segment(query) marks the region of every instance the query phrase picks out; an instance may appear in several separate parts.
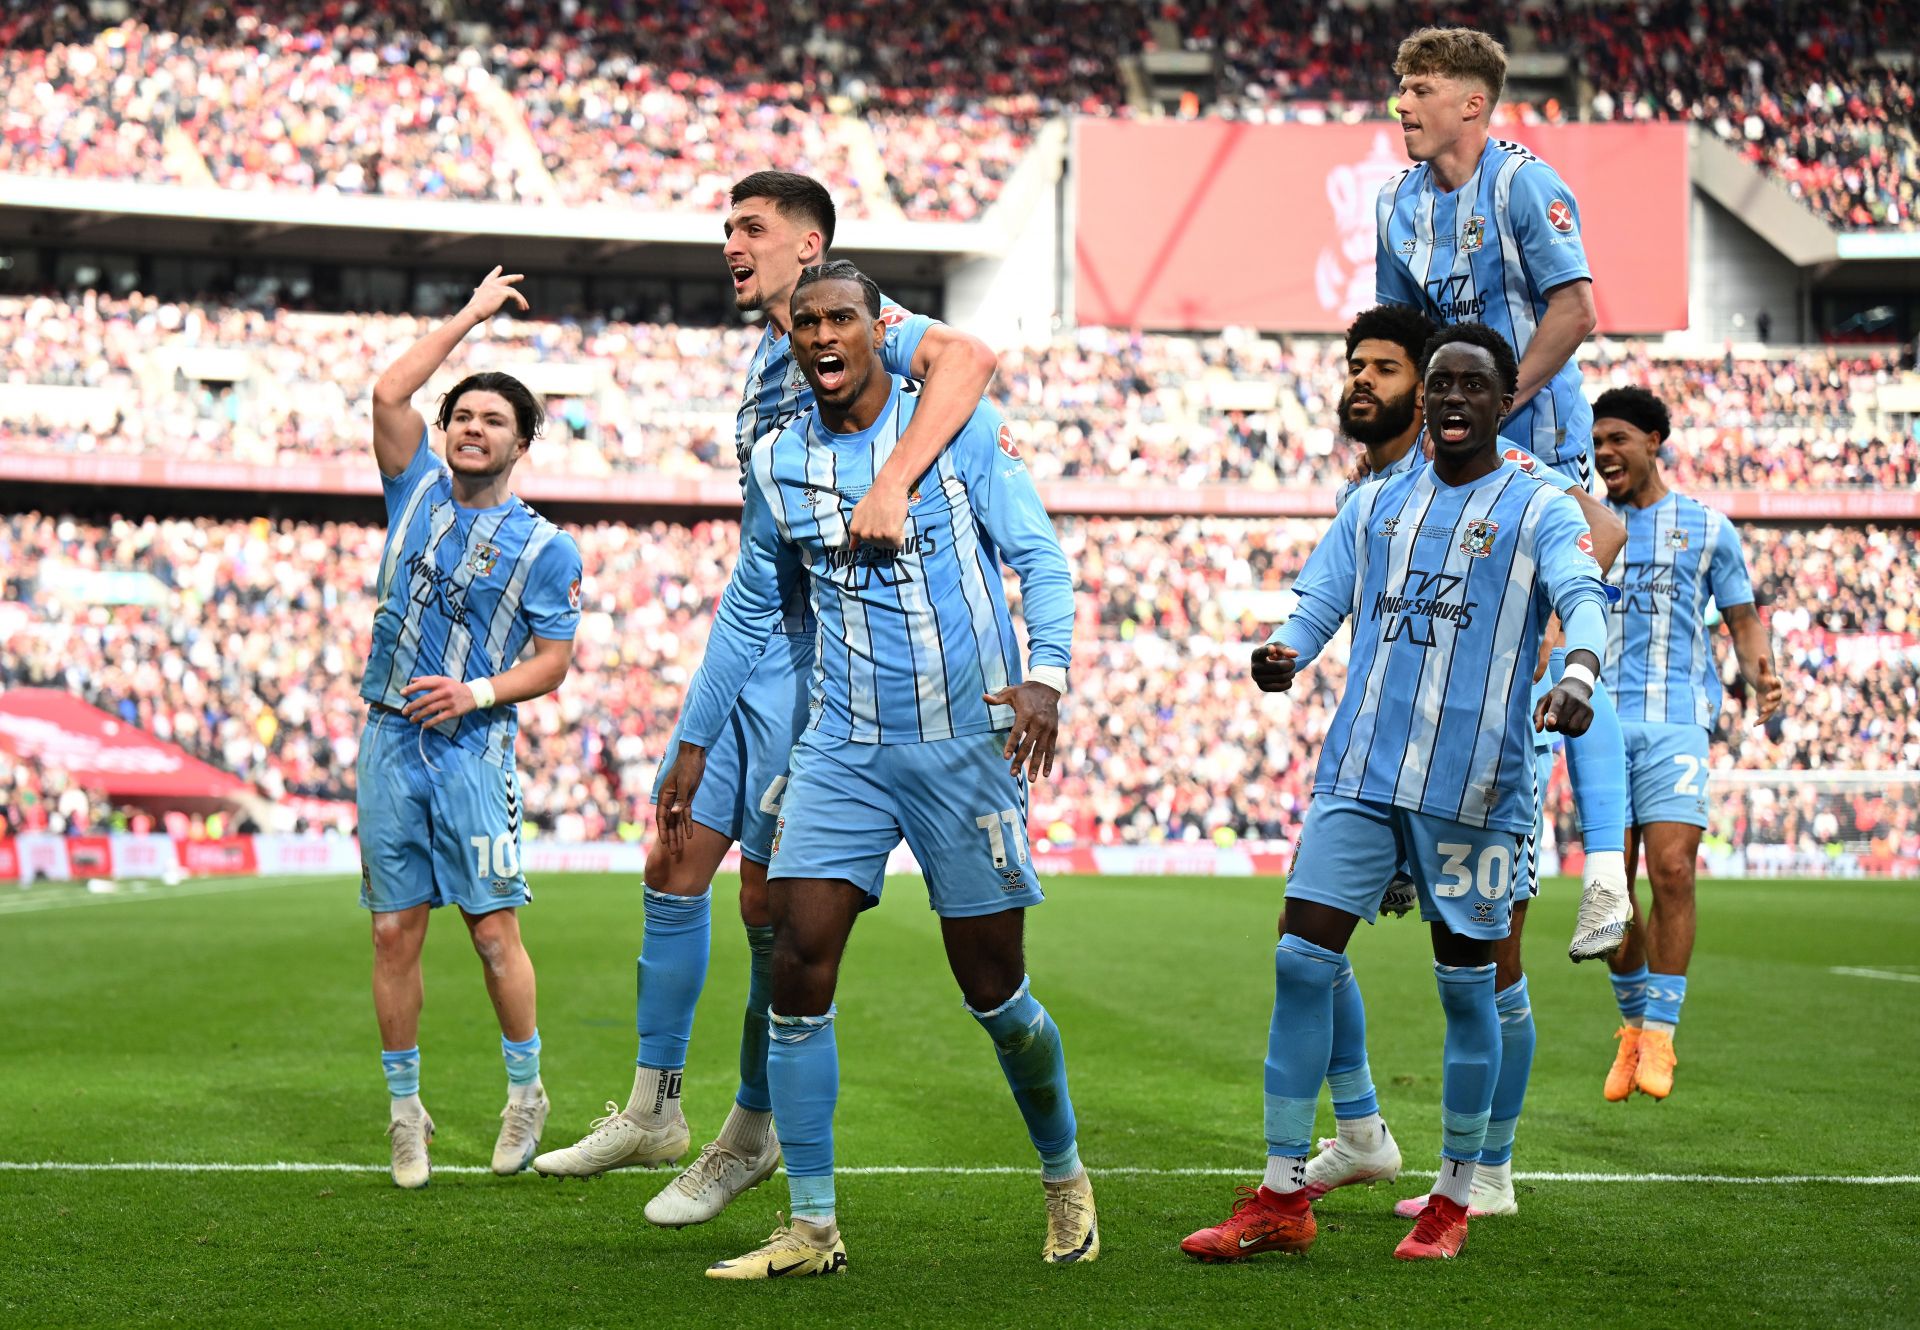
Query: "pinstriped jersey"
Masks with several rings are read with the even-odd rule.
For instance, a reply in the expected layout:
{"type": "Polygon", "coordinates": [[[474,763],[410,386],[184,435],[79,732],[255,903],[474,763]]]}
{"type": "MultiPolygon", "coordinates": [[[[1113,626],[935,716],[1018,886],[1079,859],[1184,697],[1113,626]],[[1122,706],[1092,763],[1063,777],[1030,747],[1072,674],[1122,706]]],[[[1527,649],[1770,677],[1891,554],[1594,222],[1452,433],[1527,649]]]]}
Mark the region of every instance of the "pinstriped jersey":
{"type": "MultiPolygon", "coordinates": [[[[1420,308],[1443,324],[1480,320],[1504,334],[1518,358],[1526,354],[1553,288],[1591,275],[1581,240],[1578,201],[1553,169],[1515,142],[1490,139],[1473,174],[1458,191],[1444,192],[1435,187],[1430,164],[1421,163],[1386,182],[1377,198],[1376,299],[1420,308]]],[[[1571,358],[1545,387],[1501,425],[1501,433],[1552,464],[1573,463],[1590,452],[1592,419],[1578,367],[1571,358]]]]}
{"type": "Polygon", "coordinates": [[[1627,544],[1609,576],[1622,595],[1612,609],[1603,678],[1622,720],[1715,726],[1722,698],[1722,687],[1705,618],[1710,601],[1725,609],[1754,603],[1750,577],[1736,531],[1726,516],[1688,497],[1672,492],[1646,509],[1609,503],[1627,525],[1627,544]]]}
{"type": "MultiPolygon", "coordinates": [[[[415,456],[398,476],[382,478],[389,525],[376,586],[377,604],[370,655],[360,692],[364,699],[398,709],[410,701],[400,690],[415,677],[439,675],[462,680],[493,676],[512,666],[532,636],[570,641],[578,625],[582,560],[573,538],[515,497],[493,508],[471,509],[455,504],[450,471],[430,449],[424,429],[415,456]]],[[[516,707],[504,704],[433,727],[453,741],[503,766],[511,759],[517,727],[516,707]]]]}
{"type": "Polygon", "coordinates": [[[1583,602],[1606,602],[1585,519],[1573,498],[1504,460],[1487,476],[1457,487],[1444,485],[1427,465],[1363,487],[1343,506],[1294,585],[1299,605],[1272,638],[1296,649],[1305,666],[1347,618],[1353,631],[1346,688],[1323,746],[1314,791],[1389,804],[1475,826],[1524,833],[1533,827],[1535,802],[1530,696],[1540,637],[1552,611],[1565,618],[1583,602]]]}
{"type": "MultiPolygon", "coordinates": [[[[790,335],[778,334],[769,324],[755,348],[736,420],[736,450],[742,469],[743,494],[752,447],[767,434],[783,427],[813,405],[813,393],[798,363],[792,357],[790,335]]],[[[910,376],[914,357],[927,330],[936,322],[929,317],[910,313],[883,295],[880,319],[888,328],[881,354],[882,369],[891,374],[910,376]]],[[[789,634],[814,632],[814,620],[803,593],[787,605],[776,631],[789,634]]]]}
{"type": "Polygon", "coordinates": [[[811,411],[753,449],[739,557],[682,718],[682,739],[702,746],[712,743],[745,682],[784,598],[783,578],[803,576],[819,624],[810,725],[824,734],[861,743],[921,742],[1008,728],[1012,709],[986,705],[981,696],[1023,679],[1019,647],[1000,572],[1003,563],[1019,576],[1031,665],[1069,666],[1074,615],[1072,575],[1036,489],[998,410],[984,402],[911,492],[901,548],[850,547],[847,521],[912,418],[919,397],[910,381],[896,377],[887,403],[871,428],[852,434],[831,434],[811,411]]]}

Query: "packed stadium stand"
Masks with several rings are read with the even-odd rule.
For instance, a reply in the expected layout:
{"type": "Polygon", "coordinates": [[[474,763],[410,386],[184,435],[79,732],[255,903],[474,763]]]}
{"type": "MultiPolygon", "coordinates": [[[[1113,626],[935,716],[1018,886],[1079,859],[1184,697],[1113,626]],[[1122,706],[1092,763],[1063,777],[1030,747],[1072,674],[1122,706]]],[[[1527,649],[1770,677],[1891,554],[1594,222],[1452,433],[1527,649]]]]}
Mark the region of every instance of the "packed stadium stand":
{"type": "Polygon", "coordinates": [[[1488,24],[1518,51],[1562,60],[1562,79],[1512,89],[1500,123],[1679,119],[1706,125],[1840,229],[1914,230],[1920,162],[1912,73],[1876,53],[1913,48],[1913,8],[1889,2],[1835,6],[1804,1],[1735,7],[1680,0],[1654,5],[1542,3],[1515,20],[1439,6],[1326,7],[1300,0],[1161,6],[1142,0],[1099,7],[1081,0],[902,10],[875,0],[838,0],[792,9],[743,1],[631,11],[620,5],[459,4],[446,10],[408,4],[184,7],[146,0],[113,25],[88,20],[82,6],[12,6],[1,23],[0,170],[352,194],[688,209],[710,209],[731,180],[769,159],[816,174],[842,197],[848,215],[972,221],[993,204],[1043,117],[1059,114],[1133,115],[1146,108],[1127,78],[1142,53],[1169,46],[1216,61],[1210,96],[1184,110],[1262,120],[1383,118],[1390,113],[1392,49],[1413,22],[1430,17],[1488,24]]]}

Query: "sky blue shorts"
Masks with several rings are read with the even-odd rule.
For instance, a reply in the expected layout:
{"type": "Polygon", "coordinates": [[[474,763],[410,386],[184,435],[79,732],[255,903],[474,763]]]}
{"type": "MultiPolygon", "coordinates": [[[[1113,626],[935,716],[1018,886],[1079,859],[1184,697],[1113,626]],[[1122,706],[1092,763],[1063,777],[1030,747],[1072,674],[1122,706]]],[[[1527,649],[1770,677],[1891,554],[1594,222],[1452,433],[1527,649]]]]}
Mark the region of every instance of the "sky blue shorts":
{"type": "Polygon", "coordinates": [[[513,765],[497,766],[472,749],[456,746],[437,731],[426,731],[394,712],[371,709],[362,733],[357,763],[357,796],[362,877],[360,904],[372,912],[394,912],[425,904],[436,908],[450,903],[473,915],[529,904],[532,896],[521,868],[521,802],[513,765]]]}
{"type": "Polygon", "coordinates": [[[1641,827],[1657,821],[1707,827],[1706,781],[1709,768],[1709,739],[1706,727],[1690,724],[1621,721],[1626,754],[1629,826],[1641,827]]]}
{"type": "MultiPolygon", "coordinates": [[[[734,710],[708,754],[704,775],[693,801],[692,820],[740,843],[742,856],[764,865],[769,861],[776,817],[788,778],[789,754],[808,722],[816,639],[813,634],[775,634],[754,668],[734,710]]],[[[654,781],[652,798],[655,803],[679,749],[680,731],[677,723],[654,781]]]]}
{"type": "Polygon", "coordinates": [[[1443,923],[1450,932],[1473,938],[1498,940],[1508,934],[1515,895],[1527,873],[1525,837],[1512,832],[1480,828],[1388,805],[1316,793],[1306,816],[1286,889],[1286,897],[1324,904],[1373,922],[1388,882],[1403,868],[1415,885],[1422,920],[1443,923]]]}
{"type": "Polygon", "coordinates": [[[1044,898],[1029,856],[1027,781],[1009,773],[1005,730],[922,743],[864,744],[824,736],[810,729],[793,749],[791,775],[779,814],[769,878],[848,880],[876,905],[882,892],[888,855],[904,838],[921,867],[933,911],[945,918],[987,915],[1039,904],[1044,898]]]}

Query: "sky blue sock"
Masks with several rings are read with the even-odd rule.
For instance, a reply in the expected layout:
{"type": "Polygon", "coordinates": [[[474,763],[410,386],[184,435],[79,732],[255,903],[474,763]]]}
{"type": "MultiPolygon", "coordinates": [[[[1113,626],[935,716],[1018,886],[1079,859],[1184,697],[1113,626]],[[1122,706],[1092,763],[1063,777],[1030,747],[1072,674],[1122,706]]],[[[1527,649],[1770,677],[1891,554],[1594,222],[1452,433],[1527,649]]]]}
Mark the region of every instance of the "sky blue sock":
{"type": "Polygon", "coordinates": [[[1276,990],[1264,1070],[1265,1134],[1268,1154],[1303,1159],[1308,1153],[1321,1082],[1329,1066],[1332,1047],[1333,987],[1342,956],[1289,933],[1280,939],[1275,952],[1276,990]]]}
{"type": "Polygon", "coordinates": [[[750,951],[750,975],[739,1056],[740,1082],[735,1101],[745,1110],[765,1113],[771,1109],[766,1070],[769,1041],[768,1011],[771,989],[771,957],[774,933],[770,926],[748,926],[746,930],[750,951]]]}
{"type": "Polygon", "coordinates": [[[675,1071],[685,1066],[695,1007],[706,978],[710,945],[710,890],[697,896],[678,896],[645,888],[643,901],[645,928],[637,969],[636,1025],[638,1037],[637,1066],[675,1071]]]}
{"type": "Polygon", "coordinates": [[[1043,1179],[1067,1179],[1079,1173],[1076,1120],[1069,1092],[1063,1046],[1058,1028],[1043,1006],[1030,994],[1030,979],[1023,976],[1022,984],[1006,1002],[986,1013],[967,1008],[992,1039],[1004,1074],[1042,1162],[1043,1179]]]}
{"type": "MultiPolygon", "coordinates": [[[[1613,701],[1602,684],[1595,683],[1590,701],[1594,718],[1585,734],[1566,740],[1570,781],[1581,826],[1582,843],[1586,853],[1624,851],[1626,815],[1625,758],[1623,733],[1613,701]]],[[[1550,666],[1552,677],[1558,680],[1565,666],[1565,651],[1555,651],[1550,666]]]]}
{"type": "Polygon", "coordinates": [[[770,1041],[766,1065],[777,1134],[789,1180],[792,1215],[818,1223],[832,1216],[834,1208],[833,1119],[839,1084],[837,1049],[833,1025],[836,1008],[821,1017],[786,1017],[770,1012],[770,1041]]]}
{"type": "Polygon", "coordinates": [[[1648,967],[1643,964],[1635,970],[1625,973],[1611,973],[1610,977],[1618,1008],[1624,1022],[1645,1017],[1648,1003],[1647,984],[1650,977],[1648,967]]]}
{"type": "Polygon", "coordinates": [[[1521,1115],[1535,1049],[1536,1030],[1530,1007],[1527,978],[1523,975],[1516,983],[1496,993],[1496,1008],[1500,1024],[1501,1057],[1485,1142],[1478,1160],[1483,1164],[1501,1164],[1510,1162],[1517,1123],[1521,1115]]]}
{"type": "Polygon", "coordinates": [[[541,1040],[537,1028],[526,1041],[514,1042],[502,1035],[501,1043],[510,1085],[523,1085],[539,1080],[541,1040]]]}
{"type": "Polygon", "coordinates": [[[1335,1117],[1343,1120],[1370,1116],[1380,1111],[1366,1053],[1366,1014],[1356,976],[1348,958],[1342,955],[1333,981],[1332,1030],[1332,1050],[1326,1077],[1332,1098],[1335,1117]]]}
{"type": "Polygon", "coordinates": [[[1452,967],[1435,963],[1435,974],[1446,1021],[1443,1060],[1443,1158],[1476,1162],[1484,1145],[1501,1058],[1500,1023],[1496,1007],[1494,966],[1452,967]]]}
{"type": "Polygon", "coordinates": [[[1646,977],[1646,993],[1644,1019],[1677,1026],[1686,992],[1687,982],[1686,976],[1650,973],[1646,977]]]}
{"type": "Polygon", "coordinates": [[[407,1050],[383,1051],[381,1055],[382,1068],[391,1097],[398,1099],[419,1094],[419,1086],[421,1058],[420,1049],[416,1046],[407,1050]]]}

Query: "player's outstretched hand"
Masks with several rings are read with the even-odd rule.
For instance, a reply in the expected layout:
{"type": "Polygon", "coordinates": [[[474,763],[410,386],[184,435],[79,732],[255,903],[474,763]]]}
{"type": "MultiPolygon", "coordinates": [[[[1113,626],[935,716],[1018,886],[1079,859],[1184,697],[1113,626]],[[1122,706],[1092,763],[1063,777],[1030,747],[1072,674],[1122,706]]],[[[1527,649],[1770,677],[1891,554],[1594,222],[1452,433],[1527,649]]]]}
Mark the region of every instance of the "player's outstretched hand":
{"type": "Polygon", "coordinates": [[[424,727],[429,727],[467,715],[476,709],[476,702],[467,684],[461,681],[441,676],[422,676],[411,680],[401,689],[402,694],[410,699],[402,709],[402,716],[424,727]]]}
{"type": "Polygon", "coordinates": [[[1562,679],[1536,706],[1534,717],[1536,730],[1554,731],[1570,737],[1578,737],[1586,733],[1592,722],[1591,687],[1583,681],[1562,679]]]}
{"type": "Polygon", "coordinates": [[[1255,648],[1252,657],[1252,672],[1255,683],[1263,692],[1284,692],[1289,690],[1295,676],[1298,651],[1278,643],[1267,643],[1255,648]]]}
{"type": "Polygon", "coordinates": [[[1028,780],[1051,775],[1059,725],[1058,710],[1059,694],[1051,687],[1032,680],[982,696],[989,705],[1012,707],[1015,719],[1002,755],[1010,761],[1010,771],[1018,777],[1024,763],[1028,780]]]}
{"type": "Polygon", "coordinates": [[[1764,724],[1781,709],[1784,698],[1783,683],[1775,672],[1772,659],[1763,657],[1759,662],[1755,677],[1751,683],[1754,700],[1755,724],[1764,724]]]}
{"type": "Polygon", "coordinates": [[[662,784],[656,805],[656,827],[662,843],[671,857],[678,857],[684,848],[692,825],[691,812],[694,797],[703,779],[708,750],[684,742],[679,743],[676,759],[662,784]]]}
{"type": "Polygon", "coordinates": [[[522,312],[527,311],[530,307],[525,297],[514,285],[525,279],[523,274],[504,274],[497,264],[474,290],[467,305],[467,312],[477,321],[483,322],[498,313],[509,300],[514,301],[522,312]]]}
{"type": "Polygon", "coordinates": [[[903,540],[908,504],[907,490],[889,484],[875,484],[858,501],[848,519],[849,544],[856,548],[864,544],[898,550],[903,540]]]}

